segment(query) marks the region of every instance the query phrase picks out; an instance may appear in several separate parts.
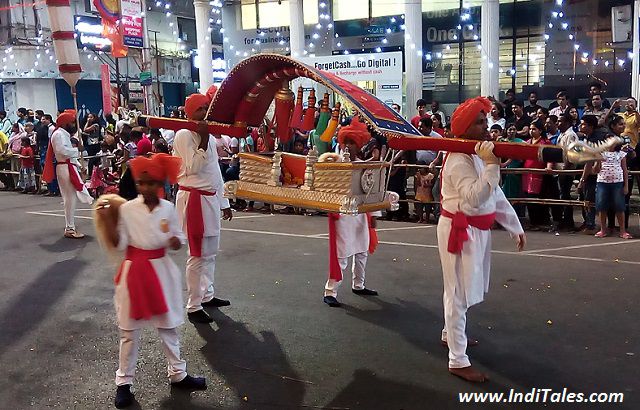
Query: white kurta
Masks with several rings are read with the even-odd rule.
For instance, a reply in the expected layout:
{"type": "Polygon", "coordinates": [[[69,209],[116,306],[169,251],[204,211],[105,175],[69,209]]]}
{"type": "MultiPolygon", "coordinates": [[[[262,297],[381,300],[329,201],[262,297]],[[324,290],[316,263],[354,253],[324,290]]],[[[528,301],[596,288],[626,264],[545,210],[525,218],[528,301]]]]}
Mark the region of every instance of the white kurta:
{"type": "MultiPolygon", "coordinates": [[[[485,165],[478,156],[451,152],[447,157],[442,174],[442,208],[452,213],[460,211],[469,216],[496,213],[496,221],[514,236],[524,232],[515,211],[505,197],[499,186],[500,174],[498,165],[485,165]]],[[[460,294],[468,307],[483,301],[484,295],[488,290],[490,274],[491,230],[482,230],[469,226],[467,230],[470,239],[464,243],[461,255],[451,254],[447,249],[452,219],[444,217],[440,217],[437,230],[439,250],[443,271],[445,294],[460,294]]]]}
{"type": "MultiPolygon", "coordinates": [[[[221,224],[221,209],[229,208],[229,201],[224,196],[224,183],[220,169],[214,137],[210,137],[207,150],[203,152],[198,152],[198,146],[200,142],[200,137],[197,133],[187,130],[181,130],[176,133],[173,147],[175,156],[182,158],[182,165],[178,179],[178,185],[216,193],[214,196],[201,196],[204,225],[204,236],[219,236],[221,224]]],[[[176,200],[176,205],[179,215],[179,225],[186,232],[186,216],[185,211],[190,193],[179,189],[176,200]]]]}
{"type": "MultiPolygon", "coordinates": [[[[174,236],[185,242],[185,238],[178,224],[178,218],[173,204],[161,198],[159,205],[150,212],[148,207],[144,203],[142,196],[123,204],[119,209],[119,222],[118,226],[119,240],[118,249],[123,250],[130,246],[147,250],[153,250],[168,247],[170,238],[174,236]],[[167,232],[163,232],[163,227],[167,223],[169,228],[167,232]]],[[[127,278],[131,261],[125,261],[119,282],[116,286],[114,299],[119,327],[124,330],[134,330],[146,326],[169,329],[181,325],[184,321],[182,290],[182,274],[169,256],[165,254],[163,258],[150,260],[159,280],[168,309],[167,313],[154,316],[148,320],[135,320],[130,317],[130,302],[127,284],[127,278]]]]}
{"type": "MultiPolygon", "coordinates": [[[[57,164],[56,170],[59,183],[63,191],[62,193],[65,197],[65,202],[69,202],[71,194],[75,192],[75,195],[81,202],[90,204],[94,201],[85,186],[82,191],[77,191],[71,184],[67,170],[60,168],[68,166],[64,164],[68,159],[78,170],[80,166],[79,159],[79,152],[77,148],[72,146],[70,134],[64,128],[57,128],[51,135],[50,140],[57,164]]],[[[75,205],[73,205],[73,214],[75,211],[75,205]]]]}
{"type": "MultiPolygon", "coordinates": [[[[359,253],[368,252],[369,246],[369,230],[367,214],[359,214],[354,216],[341,214],[336,222],[336,229],[337,257],[341,259],[350,257],[359,253]]],[[[377,211],[372,213],[372,216],[378,217],[381,216],[381,212],[377,211]]]]}

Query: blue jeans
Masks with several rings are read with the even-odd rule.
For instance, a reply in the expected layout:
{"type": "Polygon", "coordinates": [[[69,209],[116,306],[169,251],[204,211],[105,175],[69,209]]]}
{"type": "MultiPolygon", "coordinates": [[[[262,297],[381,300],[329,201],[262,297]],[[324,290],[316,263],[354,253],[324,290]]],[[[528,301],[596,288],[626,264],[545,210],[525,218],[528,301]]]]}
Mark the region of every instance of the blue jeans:
{"type": "Polygon", "coordinates": [[[601,212],[611,210],[617,213],[625,212],[624,182],[612,183],[608,183],[598,182],[596,192],[596,211],[601,212]]]}

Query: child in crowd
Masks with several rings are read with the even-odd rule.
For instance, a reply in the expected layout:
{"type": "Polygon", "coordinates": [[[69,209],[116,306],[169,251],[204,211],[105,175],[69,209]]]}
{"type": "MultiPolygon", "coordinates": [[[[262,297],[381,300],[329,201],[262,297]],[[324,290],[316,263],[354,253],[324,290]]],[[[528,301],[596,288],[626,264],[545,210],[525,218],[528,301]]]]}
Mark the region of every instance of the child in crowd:
{"type": "Polygon", "coordinates": [[[206,378],[189,376],[186,371],[186,363],[180,356],[180,337],[177,327],[184,323],[182,288],[182,273],[167,254],[167,249],[178,250],[186,240],[179,226],[177,213],[172,203],[158,197],[158,193],[167,178],[175,184],[180,167],[180,159],[164,154],[157,154],[151,158],[140,156],[130,161],[130,167],[140,195],[135,199],[125,203],[121,197],[101,197],[97,202],[95,216],[97,230],[104,246],[109,250],[117,249],[126,251],[125,257],[115,278],[115,307],[120,336],[119,368],[116,373],[116,383],[115,408],[124,408],[133,404],[134,395],[131,391],[143,326],[157,329],[168,364],[168,377],[172,387],[194,390],[206,390],[206,378]]]}
{"type": "Polygon", "coordinates": [[[415,208],[418,219],[418,223],[428,223],[430,215],[432,212],[433,205],[430,203],[434,201],[433,193],[432,193],[435,181],[435,174],[426,168],[420,168],[416,174],[414,182],[415,192],[415,208]]]}
{"type": "Polygon", "coordinates": [[[34,167],[34,160],[35,156],[31,144],[30,139],[27,135],[21,138],[21,144],[22,144],[19,155],[20,161],[20,172],[18,186],[22,191],[24,193],[35,193],[36,189],[36,185],[34,167]]]}
{"type": "Polygon", "coordinates": [[[624,221],[625,201],[625,196],[628,192],[628,171],[626,163],[626,159],[627,153],[621,150],[621,144],[607,152],[602,153],[603,160],[596,163],[594,170],[597,174],[596,201],[596,210],[598,213],[600,221],[600,229],[594,236],[601,238],[608,236],[608,231],[606,222],[607,216],[607,211],[610,209],[614,210],[616,218],[620,227],[620,232],[619,236],[624,239],[631,239],[632,237],[626,230],[624,221]]]}
{"type": "Polygon", "coordinates": [[[499,124],[495,124],[490,127],[490,137],[492,141],[497,141],[502,138],[503,130],[502,126],[499,124]]]}

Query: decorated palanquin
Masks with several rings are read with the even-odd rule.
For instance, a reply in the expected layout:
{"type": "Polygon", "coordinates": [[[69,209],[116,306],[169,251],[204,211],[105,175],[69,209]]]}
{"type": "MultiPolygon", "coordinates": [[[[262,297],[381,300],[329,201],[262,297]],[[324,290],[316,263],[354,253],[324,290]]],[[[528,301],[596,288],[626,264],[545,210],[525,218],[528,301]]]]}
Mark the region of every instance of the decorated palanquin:
{"type": "MultiPolygon", "coordinates": [[[[341,107],[337,102],[332,111],[329,107],[329,93],[324,93],[316,119],[316,90],[310,89],[307,96],[307,108],[303,110],[304,90],[299,86],[296,96],[290,89],[290,82],[300,77],[310,79],[330,90],[334,95],[334,100],[340,100],[349,113],[355,112],[370,129],[386,137],[390,148],[404,150],[439,150],[472,154],[477,141],[471,140],[424,137],[398,113],[371,94],[346,80],[327,72],[321,71],[285,56],[270,54],[261,54],[244,59],[230,71],[213,98],[208,111],[207,120],[210,133],[216,135],[222,134],[241,138],[248,136],[248,127],[260,127],[273,102],[273,118],[270,122],[275,132],[276,142],[287,144],[293,137],[295,129],[304,132],[313,130],[322,142],[329,143],[336,131],[341,107]]],[[[397,195],[385,191],[387,170],[391,165],[384,162],[349,162],[348,155],[332,157],[330,162],[323,162],[324,156],[314,148],[307,156],[278,152],[267,154],[240,153],[240,179],[225,184],[225,195],[229,197],[334,212],[354,214],[387,208],[397,205],[397,195]]],[[[499,158],[536,159],[547,162],[581,162],[600,158],[599,153],[609,146],[592,147],[583,143],[574,143],[569,149],[553,146],[496,142],[494,152],[499,158]]],[[[160,128],[197,130],[198,123],[186,120],[140,116],[132,120],[138,125],[160,128]]]]}

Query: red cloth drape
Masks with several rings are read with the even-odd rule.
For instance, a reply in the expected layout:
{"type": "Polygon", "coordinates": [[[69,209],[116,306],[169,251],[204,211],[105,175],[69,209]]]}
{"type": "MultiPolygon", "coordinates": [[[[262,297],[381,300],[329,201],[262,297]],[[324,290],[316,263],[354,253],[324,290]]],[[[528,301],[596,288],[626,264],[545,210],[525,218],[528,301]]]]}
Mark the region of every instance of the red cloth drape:
{"type": "Polygon", "coordinates": [[[202,243],[204,235],[204,223],[203,219],[201,197],[204,196],[213,196],[217,194],[214,192],[204,191],[189,187],[180,186],[179,189],[190,193],[187,201],[186,212],[186,222],[190,256],[197,257],[202,257],[202,243]]]}
{"type": "Polygon", "coordinates": [[[455,214],[441,208],[441,216],[442,216],[452,219],[451,229],[448,240],[448,252],[456,254],[461,254],[464,244],[469,238],[468,234],[466,229],[471,226],[481,230],[489,230],[493,224],[496,215],[495,212],[490,214],[471,216],[466,215],[458,210],[455,214]]]}
{"type": "MultiPolygon", "coordinates": [[[[127,249],[125,260],[131,261],[127,277],[127,285],[130,301],[130,317],[135,320],[148,319],[156,315],[167,313],[168,309],[161,284],[153,266],[150,261],[153,259],[159,259],[165,256],[165,249],[145,250],[130,246],[127,249]]],[[[117,285],[120,281],[125,261],[123,263],[114,280],[117,285]]]]}
{"type": "MultiPolygon", "coordinates": [[[[331,213],[328,215],[329,227],[329,278],[338,281],[342,281],[342,274],[337,255],[337,240],[336,221],[340,218],[340,214],[331,213]]],[[[374,253],[378,244],[377,232],[372,226],[372,218],[374,217],[367,213],[367,218],[369,233],[369,245],[368,250],[370,254],[374,253]]]]}

